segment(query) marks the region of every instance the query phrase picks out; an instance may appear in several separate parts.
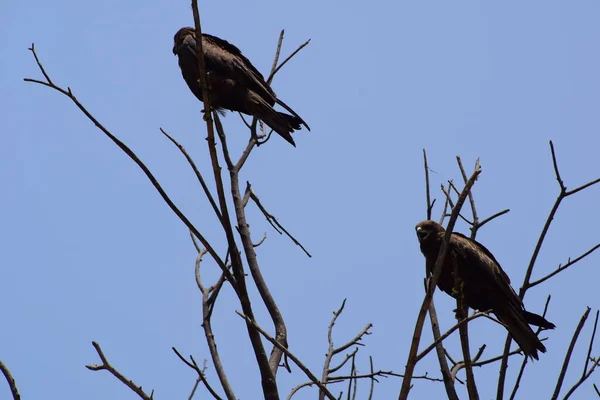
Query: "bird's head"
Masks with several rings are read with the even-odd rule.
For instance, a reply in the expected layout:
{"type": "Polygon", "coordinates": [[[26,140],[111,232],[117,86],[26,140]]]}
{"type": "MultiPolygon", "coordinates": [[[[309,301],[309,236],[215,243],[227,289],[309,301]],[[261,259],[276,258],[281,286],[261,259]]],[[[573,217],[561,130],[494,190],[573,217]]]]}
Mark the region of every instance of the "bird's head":
{"type": "Polygon", "coordinates": [[[195,29],[191,27],[183,27],[177,31],[174,37],[173,54],[177,55],[182,46],[183,46],[188,38],[195,41],[195,29]]]}
{"type": "Polygon", "coordinates": [[[436,222],[431,220],[427,220],[421,222],[417,224],[415,228],[419,242],[422,245],[434,242],[439,236],[445,232],[444,228],[436,222]]]}

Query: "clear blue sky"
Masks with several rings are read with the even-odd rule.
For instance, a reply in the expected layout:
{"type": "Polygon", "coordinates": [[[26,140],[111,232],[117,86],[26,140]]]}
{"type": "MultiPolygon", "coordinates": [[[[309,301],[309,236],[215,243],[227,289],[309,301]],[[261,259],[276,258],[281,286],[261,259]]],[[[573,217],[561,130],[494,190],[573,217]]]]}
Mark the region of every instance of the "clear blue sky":
{"type": "MultiPolygon", "coordinates": [[[[255,238],[269,236],[258,252],[263,272],[288,324],[290,348],[309,366],[319,372],[326,350],[326,329],[333,311],[348,297],[347,308],[336,327],[335,340],[344,343],[370,321],[375,326],[360,351],[359,370],[366,373],[370,354],[377,368],[402,372],[423,290],[423,261],[413,228],[425,215],[422,149],[428,150],[435,196],[441,203],[439,184],[459,177],[454,157],[459,154],[470,168],[478,156],[484,171],[474,190],[480,216],[485,217],[508,207],[512,212],[481,230],[479,238],[496,256],[518,289],[535,242],[558,191],[547,143],[553,139],[566,185],[573,187],[600,176],[598,110],[600,106],[599,3],[544,1],[491,3],[463,2],[345,2],[343,6],[314,1],[228,1],[200,3],[204,30],[237,44],[263,73],[269,70],[280,29],[285,28],[284,56],[309,37],[313,41],[276,77],[273,89],[309,123],[313,132],[298,131],[295,150],[277,136],[254,153],[241,178],[250,180],[265,205],[315,256],[310,260],[288,240],[276,234],[254,209],[249,216],[255,238]]],[[[12,370],[24,398],[133,399],[137,397],[106,372],[89,372],[83,365],[99,361],[90,342],[98,340],[113,364],[160,399],[186,398],[196,376],[172,354],[171,345],[199,360],[209,357],[201,330],[200,297],[193,279],[194,250],[185,229],[134,164],[110,142],[65,97],[46,88],[22,82],[24,77],[42,78],[28,49],[33,41],[54,82],[69,87],[100,121],[133,148],[154,172],[177,203],[222,250],[217,222],[179,152],[158,132],[161,126],[185,144],[206,174],[210,173],[199,104],[184,83],[171,49],[175,30],[193,23],[189,1],[95,2],[34,0],[29,2],[4,2],[0,8],[0,103],[2,126],[0,153],[0,250],[2,320],[0,357],[12,370]]],[[[520,398],[549,398],[571,335],[585,306],[600,307],[597,294],[599,254],[527,294],[526,306],[540,313],[547,293],[554,295],[547,318],[558,326],[549,336],[547,353],[527,370],[520,398]]],[[[540,277],[600,242],[599,186],[565,201],[543,248],[533,277],[540,277]]],[[[244,325],[233,311],[240,308],[228,288],[220,297],[213,325],[227,372],[240,399],[259,399],[259,383],[244,325]]],[[[471,327],[472,348],[488,343],[485,355],[494,356],[504,344],[504,330],[487,320],[479,320],[471,327]]],[[[492,398],[498,366],[475,371],[483,398],[492,398]]],[[[235,149],[246,143],[247,133],[232,113],[224,121],[235,149]]],[[[452,325],[454,301],[441,293],[435,297],[443,328],[452,325]]],[[[415,382],[414,398],[435,398],[443,394],[442,384],[415,382]]],[[[390,377],[376,386],[376,399],[395,398],[401,382],[390,377]]],[[[578,379],[587,342],[581,341],[565,386],[578,379]]],[[[280,371],[281,393],[306,380],[296,369],[292,376],[280,371]]],[[[434,354],[418,365],[416,372],[440,376],[434,354]]],[[[594,378],[587,382],[575,398],[591,398],[594,378]]],[[[263,326],[272,327],[263,310],[257,310],[263,326]]],[[[314,398],[314,389],[306,389],[297,399],[314,398]]],[[[208,277],[217,275],[216,266],[206,263],[208,277]]],[[[0,398],[8,398],[8,388],[2,379],[0,398]]],[[[458,359],[458,340],[448,346],[458,359]]],[[[429,326],[422,343],[431,342],[429,326]]],[[[209,379],[217,379],[209,365],[209,379]]]]}

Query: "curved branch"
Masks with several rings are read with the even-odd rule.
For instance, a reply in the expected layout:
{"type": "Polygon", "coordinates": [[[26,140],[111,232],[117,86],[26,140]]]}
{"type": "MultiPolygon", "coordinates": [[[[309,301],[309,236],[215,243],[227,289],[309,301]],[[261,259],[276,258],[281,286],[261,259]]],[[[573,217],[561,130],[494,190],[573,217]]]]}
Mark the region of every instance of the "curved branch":
{"type": "Polygon", "coordinates": [[[0,369],[5,377],[11,391],[12,397],[13,395],[13,400],[20,400],[20,396],[15,380],[7,366],[0,360],[0,369]]]}

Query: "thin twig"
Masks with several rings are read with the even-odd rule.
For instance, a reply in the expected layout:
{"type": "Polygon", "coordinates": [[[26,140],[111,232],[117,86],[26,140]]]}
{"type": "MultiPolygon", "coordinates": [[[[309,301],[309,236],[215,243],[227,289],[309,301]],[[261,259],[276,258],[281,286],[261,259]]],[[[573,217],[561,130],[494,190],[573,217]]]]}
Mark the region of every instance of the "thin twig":
{"type": "Polygon", "coordinates": [[[427,355],[438,343],[440,343],[449,336],[457,329],[464,324],[480,317],[484,316],[486,315],[482,312],[477,311],[472,313],[469,317],[465,318],[458,322],[437,339],[417,356],[417,362],[427,355]]]}
{"type": "Polygon", "coordinates": [[[188,397],[188,400],[192,400],[195,394],[200,382],[201,382],[201,378],[199,376],[195,381],[194,385],[190,394],[188,397]]]}
{"type": "Polygon", "coordinates": [[[269,84],[271,83],[277,68],[277,65],[279,61],[280,53],[284,37],[284,30],[282,29],[280,33],[278,41],[274,58],[269,76],[267,80],[268,85],[269,84]]]}
{"type": "Polygon", "coordinates": [[[170,135],[164,130],[160,128],[161,133],[163,133],[180,151],[185,157],[196,176],[203,189],[203,190],[220,222],[224,224],[221,213],[202,175],[198,169],[195,163],[189,154],[183,146],[179,143],[170,135]]]}
{"type": "Polygon", "coordinates": [[[522,379],[524,372],[524,370],[528,362],[528,357],[524,357],[514,386],[510,396],[509,398],[510,400],[514,400],[517,392],[519,388],[521,379],[522,379]]]}
{"type": "Polygon", "coordinates": [[[582,374],[582,378],[586,375],[588,366],[588,363],[591,358],[591,355],[595,338],[600,310],[597,310],[595,318],[594,325],[588,348],[588,350],[586,358],[584,362],[584,368],[582,374]]]}
{"type": "Polygon", "coordinates": [[[275,230],[281,234],[284,233],[298,246],[299,246],[308,257],[312,257],[312,256],[299,241],[292,236],[278,221],[276,217],[269,213],[262,204],[260,200],[254,192],[251,187],[250,183],[247,181],[247,187],[246,191],[249,191],[250,197],[255,203],[267,220],[275,230]]]}
{"type": "Polygon", "coordinates": [[[268,78],[267,82],[271,82],[275,74],[288,62],[301,50],[305,47],[310,43],[311,39],[308,39],[307,41],[302,44],[293,52],[276,68],[272,71],[268,78]]]}
{"type": "Polygon", "coordinates": [[[489,222],[496,218],[497,218],[511,211],[509,210],[511,209],[505,209],[487,218],[482,221],[477,225],[477,229],[479,229],[489,222]]]}
{"type": "MultiPolygon", "coordinates": [[[[528,357],[523,357],[517,378],[515,382],[509,399],[512,400],[516,397],[516,394],[520,386],[520,382],[524,374],[524,369],[526,368],[528,361],[528,357]]],[[[548,295],[546,300],[542,317],[545,319],[551,297],[551,295],[548,295]]],[[[537,337],[542,330],[539,326],[535,333],[537,337]]]]}
{"type": "Polygon", "coordinates": [[[128,387],[141,398],[145,400],[153,400],[153,392],[149,395],[144,392],[141,386],[136,385],[133,381],[128,379],[111,365],[104,354],[100,346],[97,342],[93,341],[92,344],[101,360],[103,364],[99,365],[96,364],[86,365],[86,368],[93,371],[107,370],[120,381],[128,387]]]}
{"type": "MultiPolygon", "coordinates": [[[[471,207],[473,219],[472,223],[473,225],[471,229],[471,239],[474,239],[478,230],[480,226],[476,209],[473,195],[472,190],[469,194],[470,207],[471,207]]],[[[464,182],[466,185],[467,177],[466,172],[462,164],[460,156],[457,156],[456,159],[464,182]]]]}
{"type": "Polygon", "coordinates": [[[580,256],[572,260],[569,260],[565,265],[559,265],[556,270],[541,278],[533,282],[529,283],[528,288],[531,288],[538,285],[543,282],[557,274],[563,271],[589,255],[599,248],[600,248],[600,244],[597,244],[592,248],[588,251],[580,256]]]}

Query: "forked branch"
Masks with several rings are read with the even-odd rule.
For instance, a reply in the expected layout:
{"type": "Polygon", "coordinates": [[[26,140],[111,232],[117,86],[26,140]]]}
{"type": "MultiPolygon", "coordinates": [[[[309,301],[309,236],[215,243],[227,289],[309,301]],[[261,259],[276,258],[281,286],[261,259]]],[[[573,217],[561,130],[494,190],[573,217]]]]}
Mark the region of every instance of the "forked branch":
{"type": "Polygon", "coordinates": [[[106,370],[114,376],[120,381],[128,387],[142,399],[145,400],[152,400],[154,391],[152,391],[149,395],[144,392],[142,388],[126,377],[111,365],[107,358],[104,354],[100,346],[97,342],[93,341],[92,344],[96,351],[102,362],[100,365],[96,364],[86,365],[87,369],[94,371],[106,370]]]}

